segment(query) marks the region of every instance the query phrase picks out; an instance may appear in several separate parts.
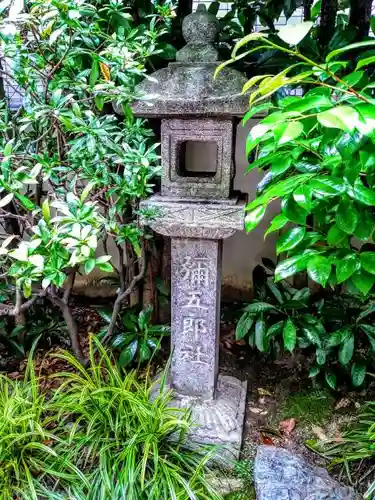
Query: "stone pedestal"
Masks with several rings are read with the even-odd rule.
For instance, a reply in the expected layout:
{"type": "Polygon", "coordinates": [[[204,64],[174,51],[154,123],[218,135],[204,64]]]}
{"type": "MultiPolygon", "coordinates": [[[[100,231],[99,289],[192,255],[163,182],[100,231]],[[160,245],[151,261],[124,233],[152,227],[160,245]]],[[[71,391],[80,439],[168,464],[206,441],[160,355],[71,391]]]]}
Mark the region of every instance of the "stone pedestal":
{"type": "Polygon", "coordinates": [[[156,214],[154,221],[147,220],[147,224],[159,233],[172,237],[172,254],[171,258],[172,276],[172,358],[168,386],[175,391],[175,406],[191,408],[193,420],[197,424],[191,434],[191,439],[199,443],[216,443],[228,445],[228,453],[237,459],[241,445],[246,393],[246,384],[232,377],[218,375],[222,240],[243,227],[244,203],[234,199],[219,203],[190,201],[172,201],[161,196],[155,196],[142,203],[142,207],[156,214]]]}

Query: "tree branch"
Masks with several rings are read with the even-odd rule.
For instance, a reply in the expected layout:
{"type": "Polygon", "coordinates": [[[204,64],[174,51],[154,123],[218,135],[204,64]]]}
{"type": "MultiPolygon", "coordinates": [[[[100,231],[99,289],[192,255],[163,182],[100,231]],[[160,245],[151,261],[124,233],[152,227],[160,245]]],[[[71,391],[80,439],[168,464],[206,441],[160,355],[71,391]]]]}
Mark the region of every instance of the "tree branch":
{"type": "Polygon", "coordinates": [[[142,245],[141,255],[139,259],[139,270],[138,274],[134,276],[129,285],[123,292],[119,294],[115,301],[114,305],[111,320],[107,332],[103,338],[101,343],[106,343],[113,335],[115,329],[117,318],[121,308],[121,306],[126,297],[129,296],[139,281],[143,278],[145,273],[146,267],[145,246],[143,240],[142,245]]]}
{"type": "MultiPolygon", "coordinates": [[[[50,288],[50,295],[48,295],[49,300],[56,306],[60,308],[65,322],[67,326],[69,333],[73,352],[77,359],[85,366],[87,361],[85,358],[79,341],[77,324],[73,316],[70,308],[67,302],[64,301],[64,298],[61,298],[57,295],[56,288],[53,284],[50,288]]],[[[70,292],[74,282],[74,276],[73,278],[69,275],[67,287],[70,287],[70,292]]],[[[74,274],[75,277],[75,271],[74,274]]],[[[65,291],[64,294],[65,297],[65,291]]]]}

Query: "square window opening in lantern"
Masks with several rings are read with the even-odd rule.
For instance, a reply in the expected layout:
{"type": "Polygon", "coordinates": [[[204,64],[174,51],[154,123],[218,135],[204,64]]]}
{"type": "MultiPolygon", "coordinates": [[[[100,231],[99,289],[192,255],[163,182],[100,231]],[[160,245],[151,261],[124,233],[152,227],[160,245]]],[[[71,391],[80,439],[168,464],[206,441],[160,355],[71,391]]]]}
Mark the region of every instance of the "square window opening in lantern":
{"type": "Polygon", "coordinates": [[[182,177],[209,178],[215,177],[217,170],[218,146],[216,142],[212,141],[186,140],[180,143],[179,145],[177,169],[177,174],[182,177]]]}

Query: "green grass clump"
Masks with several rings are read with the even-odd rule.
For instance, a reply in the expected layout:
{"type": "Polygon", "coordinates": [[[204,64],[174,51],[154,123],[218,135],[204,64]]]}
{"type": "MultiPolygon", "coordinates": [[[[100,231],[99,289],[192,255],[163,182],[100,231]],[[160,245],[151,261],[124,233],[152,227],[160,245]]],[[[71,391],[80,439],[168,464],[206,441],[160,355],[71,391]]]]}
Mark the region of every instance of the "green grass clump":
{"type": "Polygon", "coordinates": [[[76,484],[87,484],[84,476],[75,467],[68,457],[68,448],[56,433],[56,424],[53,417],[48,415],[49,404],[45,396],[40,392],[32,361],[29,360],[24,380],[14,381],[4,375],[0,375],[0,484],[1,498],[5,500],[16,498],[21,498],[25,500],[36,500],[40,498],[55,498],[52,489],[63,488],[64,483],[76,484]]]}
{"type": "Polygon", "coordinates": [[[208,483],[206,473],[210,471],[208,463],[217,449],[213,447],[199,449],[188,447],[186,437],[192,425],[188,411],[171,407],[171,394],[159,391],[153,394],[153,384],[146,376],[140,381],[136,371],[124,373],[96,340],[90,347],[90,368],[84,368],[71,353],[62,353],[57,356],[68,362],[74,370],[56,374],[62,385],[49,397],[42,393],[30,358],[24,380],[14,381],[0,374],[0,498],[6,500],[96,500],[100,499],[123,500],[217,500],[221,498],[208,483]]]}
{"type": "Polygon", "coordinates": [[[300,422],[315,425],[321,424],[327,421],[332,413],[334,401],[334,398],[328,391],[320,390],[297,393],[291,393],[283,400],[277,414],[278,421],[290,418],[294,418],[300,422]]]}
{"type": "Polygon", "coordinates": [[[106,498],[113,500],[126,498],[141,500],[179,500],[220,499],[206,480],[207,463],[216,449],[191,449],[186,442],[186,436],[192,425],[189,414],[184,410],[170,407],[172,394],[159,391],[155,396],[151,397],[153,387],[149,379],[140,382],[134,370],[124,375],[100,344],[91,344],[90,367],[86,369],[68,352],[59,356],[75,368],[75,372],[66,372],[58,375],[62,380],[62,384],[56,393],[51,404],[60,421],[64,422],[65,433],[64,438],[70,445],[71,457],[88,478],[90,488],[81,495],[75,491],[75,497],[91,500],[106,498]],[[94,354],[94,347],[98,350],[99,361],[94,354]]]}

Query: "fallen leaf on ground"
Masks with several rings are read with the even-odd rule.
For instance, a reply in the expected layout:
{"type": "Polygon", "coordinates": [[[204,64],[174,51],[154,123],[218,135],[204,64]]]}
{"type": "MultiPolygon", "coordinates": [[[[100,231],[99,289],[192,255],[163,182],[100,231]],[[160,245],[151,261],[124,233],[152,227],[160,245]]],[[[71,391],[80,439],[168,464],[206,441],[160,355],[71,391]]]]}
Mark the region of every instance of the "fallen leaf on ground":
{"type": "Polygon", "coordinates": [[[261,435],[261,440],[262,444],[267,445],[275,445],[274,441],[270,437],[261,435]]]}
{"type": "Polygon", "coordinates": [[[279,427],[285,434],[290,435],[296,425],[296,420],[295,418],[291,418],[280,422],[279,427]]]}
{"type": "Polygon", "coordinates": [[[262,388],[257,388],[257,392],[258,390],[259,395],[264,396],[268,396],[272,397],[272,393],[266,389],[262,388]]]}
{"type": "Polygon", "coordinates": [[[250,407],[249,409],[251,413],[262,415],[267,415],[268,413],[268,411],[264,409],[255,407],[250,407]]]}
{"type": "Polygon", "coordinates": [[[319,440],[323,442],[331,440],[330,439],[326,434],[323,428],[315,425],[312,426],[312,431],[319,440]]]}
{"type": "Polygon", "coordinates": [[[342,409],[340,408],[345,408],[349,407],[352,403],[352,401],[350,398],[346,398],[344,397],[339,400],[335,407],[335,410],[342,409]]]}

